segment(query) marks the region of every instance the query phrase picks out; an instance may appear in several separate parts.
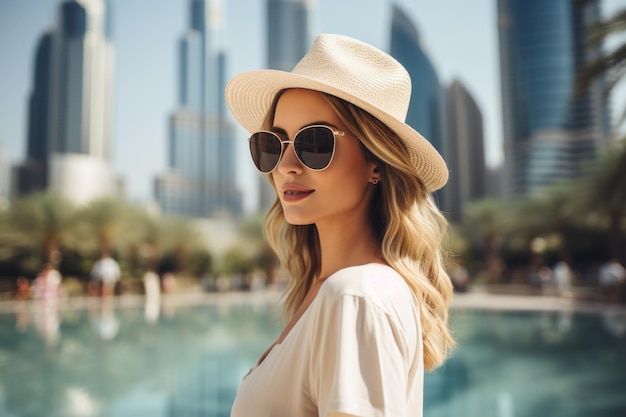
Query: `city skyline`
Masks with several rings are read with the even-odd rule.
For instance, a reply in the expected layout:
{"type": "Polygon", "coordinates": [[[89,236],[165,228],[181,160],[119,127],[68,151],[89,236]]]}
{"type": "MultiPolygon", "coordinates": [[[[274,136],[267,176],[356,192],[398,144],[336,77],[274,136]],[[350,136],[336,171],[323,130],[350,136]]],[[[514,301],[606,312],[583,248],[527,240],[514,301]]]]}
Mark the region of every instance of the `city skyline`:
{"type": "Polygon", "coordinates": [[[155,179],[155,198],[163,214],[192,217],[211,217],[221,213],[237,217],[241,215],[241,194],[236,184],[234,134],[234,123],[228,118],[224,95],[226,80],[225,72],[229,51],[224,40],[224,21],[222,0],[188,0],[188,29],[181,35],[178,47],[178,98],[175,109],[169,119],[168,157],[168,171],[155,179]]]}
{"type": "MultiPolygon", "coordinates": [[[[133,19],[146,9],[132,2],[114,1],[114,42],[117,49],[117,73],[113,160],[117,172],[126,182],[130,199],[150,199],[151,180],[166,168],[167,116],[174,108],[177,78],[176,73],[175,44],[185,24],[185,2],[174,0],[155,0],[150,17],[139,22],[133,19]]],[[[460,0],[434,2],[405,0],[395,2],[405,10],[418,29],[423,43],[444,85],[456,78],[460,79],[477,101],[485,119],[486,160],[491,167],[502,161],[500,93],[495,2],[490,0],[469,5],[460,0]]],[[[5,152],[5,164],[14,165],[25,157],[25,112],[27,97],[31,90],[32,65],[36,40],[54,21],[58,0],[34,0],[26,3],[1,0],[0,5],[0,60],[12,63],[0,71],[0,87],[5,93],[0,100],[0,142],[5,152]]],[[[320,32],[334,32],[356,37],[388,51],[392,1],[374,0],[368,8],[359,7],[356,0],[333,4],[328,0],[319,0],[315,11],[313,35],[320,32]]],[[[265,22],[265,1],[251,3],[243,0],[232,0],[226,6],[226,44],[233,53],[226,78],[239,72],[266,67],[265,22]]],[[[248,159],[244,130],[238,129],[237,158],[238,181],[243,184],[256,183],[254,169],[248,159]]],[[[605,1],[605,9],[616,10],[618,1],[605,1]]],[[[254,190],[244,189],[245,193],[254,195],[254,190]]],[[[246,206],[250,208],[249,195],[246,206]]]]}
{"type": "Polygon", "coordinates": [[[115,68],[114,69],[115,49],[111,41],[109,0],[72,0],[61,4],[58,9],[55,27],[45,31],[38,41],[32,73],[33,77],[32,90],[28,104],[28,133],[26,159],[12,169],[12,193],[22,195],[36,191],[50,190],[76,202],[87,202],[94,198],[113,195],[117,192],[115,175],[110,160],[113,101],[115,68]]]}
{"type": "Polygon", "coordinates": [[[555,0],[547,4],[539,1],[515,0],[498,0],[498,19],[500,50],[504,139],[504,193],[507,198],[533,194],[558,181],[571,180],[580,176],[585,165],[596,160],[600,154],[612,141],[607,102],[603,89],[605,81],[602,77],[573,101],[577,74],[593,61],[599,52],[597,47],[592,49],[587,45],[588,27],[600,19],[599,1],[578,8],[572,0],[555,0]]]}

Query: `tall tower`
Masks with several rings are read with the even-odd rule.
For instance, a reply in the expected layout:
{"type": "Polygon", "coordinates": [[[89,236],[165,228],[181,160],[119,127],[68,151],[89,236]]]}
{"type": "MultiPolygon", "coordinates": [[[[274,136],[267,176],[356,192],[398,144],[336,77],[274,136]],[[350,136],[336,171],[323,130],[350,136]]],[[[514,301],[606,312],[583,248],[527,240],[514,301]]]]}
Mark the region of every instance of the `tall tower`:
{"type": "Polygon", "coordinates": [[[464,211],[469,203],[486,195],[486,172],[482,115],[478,106],[467,90],[459,81],[455,80],[446,90],[446,108],[445,115],[447,130],[446,160],[450,173],[450,177],[445,189],[448,219],[453,222],[461,222],[464,211]]]}
{"type": "MultiPolygon", "coordinates": [[[[391,38],[391,55],[399,61],[406,69],[410,76],[412,84],[412,90],[410,103],[406,119],[406,123],[419,132],[446,158],[443,125],[443,91],[440,85],[438,76],[422,44],[416,27],[406,14],[395,4],[392,11],[391,38]]],[[[439,191],[437,195],[440,208],[444,208],[443,193],[439,191]]]]}
{"type": "Polygon", "coordinates": [[[114,51],[111,40],[110,2],[103,0],[72,0],[63,2],[60,8],[58,29],[55,34],[53,42],[52,67],[54,81],[51,85],[53,102],[50,108],[50,148],[51,152],[84,154],[101,158],[106,160],[110,159],[112,107],[114,51]]]}
{"type": "Polygon", "coordinates": [[[78,202],[82,202],[115,192],[115,180],[110,163],[114,70],[114,49],[112,41],[111,7],[108,0],[65,0],[60,6],[56,26],[41,37],[36,53],[34,67],[33,88],[29,102],[27,157],[26,162],[16,169],[15,190],[18,194],[39,190],[49,189],[78,202]]]}
{"type": "Polygon", "coordinates": [[[600,18],[599,0],[581,8],[575,0],[555,0],[548,2],[537,0],[497,0],[503,113],[503,125],[505,168],[505,195],[518,196],[533,193],[557,180],[574,178],[579,174],[582,164],[595,158],[599,148],[608,143],[610,129],[607,102],[603,96],[600,81],[581,97],[574,99],[573,94],[576,75],[597,51],[588,50],[584,44],[588,25],[600,18]]]}
{"type": "MultiPolygon", "coordinates": [[[[310,17],[313,0],[267,0],[267,68],[285,71],[290,71],[306,53],[310,45],[310,17]]],[[[259,183],[259,210],[266,211],[276,199],[275,192],[265,177],[261,177],[259,183]]]]}
{"type": "Polygon", "coordinates": [[[311,0],[267,0],[267,21],[268,68],[273,69],[290,71],[304,55],[310,45],[310,29],[309,20],[311,0]]]}
{"type": "Polygon", "coordinates": [[[32,192],[45,190],[48,185],[48,166],[50,139],[49,123],[51,102],[51,85],[53,81],[51,76],[53,45],[55,33],[53,30],[48,30],[40,37],[35,54],[33,76],[33,85],[28,104],[28,124],[26,154],[26,160],[19,166],[14,168],[13,175],[13,193],[18,194],[26,194],[32,192]]]}
{"type": "Polygon", "coordinates": [[[242,210],[241,194],[236,185],[234,126],[227,120],[224,92],[226,82],[225,71],[226,56],[224,42],[224,14],[222,2],[218,0],[189,0],[189,28],[179,42],[179,85],[178,106],[170,118],[169,147],[168,164],[171,171],[155,180],[156,197],[164,213],[192,217],[209,217],[224,214],[239,216],[242,210]]]}

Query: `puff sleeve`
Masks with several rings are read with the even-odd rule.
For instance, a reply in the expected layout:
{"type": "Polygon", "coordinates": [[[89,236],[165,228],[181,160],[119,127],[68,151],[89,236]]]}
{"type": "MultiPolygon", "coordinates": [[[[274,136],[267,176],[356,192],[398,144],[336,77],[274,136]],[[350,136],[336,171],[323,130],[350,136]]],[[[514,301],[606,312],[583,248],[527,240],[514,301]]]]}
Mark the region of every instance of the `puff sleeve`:
{"type": "Polygon", "coordinates": [[[311,393],[314,401],[317,405],[319,417],[355,416],[362,417],[405,417],[407,413],[407,398],[409,387],[408,377],[415,350],[410,345],[397,317],[365,296],[341,295],[325,301],[325,305],[320,310],[313,337],[313,352],[311,356],[311,393]]]}

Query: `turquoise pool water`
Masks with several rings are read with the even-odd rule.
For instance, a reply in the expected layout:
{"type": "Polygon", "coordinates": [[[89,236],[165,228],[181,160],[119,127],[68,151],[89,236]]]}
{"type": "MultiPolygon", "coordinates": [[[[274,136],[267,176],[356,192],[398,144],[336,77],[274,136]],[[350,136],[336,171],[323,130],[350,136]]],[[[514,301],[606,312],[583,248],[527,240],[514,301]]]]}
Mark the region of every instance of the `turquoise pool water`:
{"type": "MultiPolygon", "coordinates": [[[[276,312],[264,301],[256,298],[237,297],[191,304],[170,302],[146,308],[139,302],[127,307],[93,305],[87,308],[40,309],[32,305],[18,307],[13,311],[0,313],[0,417],[7,417],[132,417],[170,417],[227,416],[239,382],[260,353],[270,344],[279,332],[276,312]]],[[[444,367],[426,376],[425,397],[425,416],[504,417],[626,416],[626,318],[617,313],[606,314],[532,313],[459,310],[452,313],[452,324],[460,347],[444,367]]]]}

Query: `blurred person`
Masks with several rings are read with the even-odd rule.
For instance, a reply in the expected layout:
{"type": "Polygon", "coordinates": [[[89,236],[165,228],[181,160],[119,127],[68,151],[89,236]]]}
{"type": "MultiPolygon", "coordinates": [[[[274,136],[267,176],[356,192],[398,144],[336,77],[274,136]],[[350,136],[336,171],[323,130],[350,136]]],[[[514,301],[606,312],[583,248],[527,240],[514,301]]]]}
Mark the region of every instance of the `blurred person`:
{"type": "Polygon", "coordinates": [[[47,262],[43,267],[35,279],[33,286],[33,296],[35,303],[33,307],[34,323],[37,330],[48,345],[52,346],[58,343],[60,336],[60,321],[58,309],[58,302],[62,277],[51,262],[47,262]]]}
{"type": "Polygon", "coordinates": [[[448,327],[448,310],[453,288],[443,268],[444,254],[440,247],[447,226],[430,193],[442,187],[449,177],[445,162],[428,141],[404,122],[411,95],[410,77],[403,67],[386,53],[350,37],[322,34],[292,72],[269,70],[254,71],[234,76],[225,90],[228,106],[239,121],[252,135],[248,140],[253,162],[272,184],[278,196],[265,220],[266,237],[289,275],[283,306],[284,329],[275,342],[264,352],[241,383],[230,416],[422,416],[424,371],[441,365],[453,343],[448,327]]]}
{"type": "Polygon", "coordinates": [[[161,285],[159,275],[155,272],[154,268],[148,268],[144,274],[142,280],[144,285],[145,295],[147,299],[152,300],[159,300],[161,293],[161,285]]]}
{"type": "Polygon", "coordinates": [[[167,294],[175,293],[177,285],[176,280],[176,276],[171,272],[167,272],[163,274],[162,281],[163,292],[167,294]]]}
{"type": "Polygon", "coordinates": [[[98,282],[93,280],[87,283],[87,296],[90,297],[97,297],[101,295],[101,284],[98,282]]]}
{"type": "Polygon", "coordinates": [[[61,274],[57,271],[52,263],[46,263],[37,276],[34,281],[33,297],[34,299],[48,302],[56,301],[60,294],[60,287],[62,279],[61,274]]]}
{"type": "Polygon", "coordinates": [[[101,284],[101,296],[107,296],[114,295],[117,282],[121,279],[121,273],[118,262],[112,258],[109,254],[104,253],[99,260],[94,263],[91,272],[91,279],[101,284]]]}
{"type": "Polygon", "coordinates": [[[30,282],[27,278],[23,276],[19,276],[16,281],[16,289],[15,293],[14,298],[17,301],[30,299],[31,295],[31,287],[30,282]]]}
{"type": "Polygon", "coordinates": [[[618,303],[620,300],[620,294],[621,288],[626,276],[626,272],[617,259],[612,259],[600,267],[598,279],[601,286],[605,300],[611,303],[618,303]]]}
{"type": "Polygon", "coordinates": [[[149,268],[144,274],[142,278],[145,291],[145,302],[144,315],[147,322],[152,323],[156,323],[158,320],[160,312],[160,307],[161,289],[160,280],[158,275],[153,268],[149,268]]]}
{"type": "Polygon", "coordinates": [[[232,284],[231,277],[226,275],[222,275],[218,276],[215,283],[217,292],[225,292],[229,291],[232,287],[232,284]]]}
{"type": "Polygon", "coordinates": [[[559,261],[554,267],[553,272],[553,279],[559,296],[571,296],[571,285],[573,277],[573,273],[571,269],[567,263],[563,261],[559,261]]]}
{"type": "MultiPolygon", "coordinates": [[[[162,275],[162,291],[164,295],[173,294],[176,292],[177,284],[176,277],[173,272],[167,272],[162,275]]],[[[176,301],[170,297],[164,297],[162,301],[162,313],[164,317],[169,318],[173,318],[176,314],[176,301]]]]}
{"type": "Polygon", "coordinates": [[[261,291],[265,289],[267,280],[265,274],[261,272],[253,272],[250,276],[250,286],[249,288],[251,292],[261,291]]]}
{"type": "Polygon", "coordinates": [[[469,274],[466,268],[459,264],[455,264],[451,272],[450,277],[452,281],[454,291],[463,293],[467,291],[469,283],[469,274]]]}
{"type": "Polygon", "coordinates": [[[533,280],[536,284],[541,292],[544,293],[552,286],[553,282],[553,273],[551,268],[545,265],[543,265],[536,271],[535,276],[533,280]]]}

